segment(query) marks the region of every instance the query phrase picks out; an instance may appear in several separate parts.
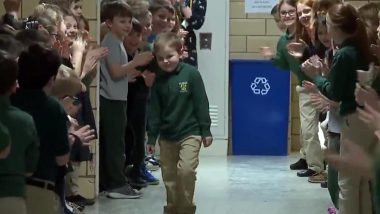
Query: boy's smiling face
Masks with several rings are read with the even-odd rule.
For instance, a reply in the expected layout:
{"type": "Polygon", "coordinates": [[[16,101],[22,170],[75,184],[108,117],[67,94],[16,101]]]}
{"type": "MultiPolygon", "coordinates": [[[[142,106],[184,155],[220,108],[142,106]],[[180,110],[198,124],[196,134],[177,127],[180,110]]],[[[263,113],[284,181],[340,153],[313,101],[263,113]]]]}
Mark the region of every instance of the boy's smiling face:
{"type": "Polygon", "coordinates": [[[112,33],[113,33],[121,39],[124,39],[130,32],[132,28],[132,18],[130,17],[126,17],[116,16],[111,20],[107,20],[106,22],[112,33]]]}
{"type": "Polygon", "coordinates": [[[72,42],[76,39],[78,32],[77,22],[73,16],[65,16],[64,19],[64,21],[66,25],[66,34],[68,39],[72,42]]]}
{"type": "Polygon", "coordinates": [[[156,57],[158,65],[162,70],[169,73],[174,71],[177,67],[179,63],[180,57],[179,51],[176,48],[168,46],[167,46],[160,48],[156,53],[156,57]]]}

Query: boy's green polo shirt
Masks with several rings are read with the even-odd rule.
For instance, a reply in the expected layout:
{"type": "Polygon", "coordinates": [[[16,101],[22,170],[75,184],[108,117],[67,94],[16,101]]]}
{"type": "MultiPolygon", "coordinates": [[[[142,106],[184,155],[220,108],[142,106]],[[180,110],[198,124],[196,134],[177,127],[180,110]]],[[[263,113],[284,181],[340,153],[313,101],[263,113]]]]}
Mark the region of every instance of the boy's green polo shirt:
{"type": "Polygon", "coordinates": [[[313,81],[301,70],[300,65],[300,61],[289,54],[287,49],[287,45],[294,40],[294,36],[287,34],[289,33],[284,33],[286,34],[281,35],[279,40],[277,44],[277,50],[276,54],[272,60],[275,66],[283,70],[285,70],[293,72],[297,77],[298,81],[298,85],[302,86],[302,82],[305,80],[309,81],[313,81]]]}
{"type": "Polygon", "coordinates": [[[56,157],[68,154],[69,150],[68,132],[67,128],[68,120],[67,115],[60,103],[55,99],[47,95],[41,90],[24,90],[20,89],[12,98],[12,103],[16,106],[30,114],[34,119],[40,141],[40,156],[37,168],[32,177],[49,181],[55,183],[58,166],[56,162],[56,157]]]}
{"type": "Polygon", "coordinates": [[[7,127],[5,127],[0,121],[0,151],[1,151],[8,147],[11,142],[11,140],[9,132],[7,127]]]}
{"type": "Polygon", "coordinates": [[[180,63],[174,72],[168,73],[163,71],[157,67],[153,69],[157,72],[156,80],[151,92],[151,98],[148,107],[148,144],[154,145],[158,136],[163,139],[170,141],[178,141],[192,135],[198,135],[204,137],[212,136],[210,131],[211,121],[209,113],[209,103],[201,76],[196,68],[185,63],[180,63]]]}
{"type": "Polygon", "coordinates": [[[9,130],[9,134],[11,138],[12,144],[11,151],[7,158],[0,160],[0,197],[25,197],[25,179],[26,173],[31,173],[35,171],[37,165],[39,153],[38,147],[39,145],[38,137],[35,125],[32,117],[28,114],[10,105],[10,101],[8,96],[0,96],[0,120],[5,127],[9,130]]]}
{"type": "Polygon", "coordinates": [[[364,63],[360,59],[360,54],[358,49],[353,46],[351,41],[346,40],[337,51],[333,59],[331,67],[330,74],[327,78],[320,76],[316,76],[314,79],[315,84],[317,85],[319,89],[325,96],[334,101],[341,103],[340,108],[340,115],[344,116],[356,111],[357,104],[355,100],[355,96],[354,92],[356,87],[357,78],[357,74],[356,70],[368,70],[368,64],[364,63]]]}

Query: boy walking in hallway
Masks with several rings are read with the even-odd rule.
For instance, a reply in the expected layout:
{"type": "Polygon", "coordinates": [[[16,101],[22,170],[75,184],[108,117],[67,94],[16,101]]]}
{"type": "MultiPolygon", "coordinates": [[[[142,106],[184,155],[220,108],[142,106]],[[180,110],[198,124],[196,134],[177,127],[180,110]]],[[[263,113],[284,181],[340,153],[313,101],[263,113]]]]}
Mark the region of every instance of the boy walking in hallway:
{"type": "Polygon", "coordinates": [[[156,81],[152,89],[152,94],[148,109],[148,121],[149,126],[148,133],[148,142],[147,149],[149,153],[154,152],[154,146],[158,137],[159,136],[163,180],[166,188],[167,196],[167,204],[164,208],[164,214],[194,214],[196,210],[193,200],[195,188],[196,174],[196,170],[199,163],[199,154],[202,142],[204,147],[208,147],[212,144],[213,138],[210,131],[211,121],[209,114],[209,104],[204,85],[200,73],[195,67],[179,61],[182,47],[180,38],[175,33],[165,33],[159,35],[154,45],[154,52],[156,57],[158,68],[153,69],[157,72],[156,81]]]}

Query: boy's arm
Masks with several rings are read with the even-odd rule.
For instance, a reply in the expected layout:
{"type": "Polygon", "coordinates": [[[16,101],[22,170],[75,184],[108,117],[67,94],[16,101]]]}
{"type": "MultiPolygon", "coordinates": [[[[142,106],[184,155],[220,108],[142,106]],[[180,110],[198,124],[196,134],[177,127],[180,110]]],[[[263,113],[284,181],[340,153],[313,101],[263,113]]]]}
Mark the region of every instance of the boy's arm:
{"type": "Polygon", "coordinates": [[[68,163],[69,159],[70,150],[68,134],[67,119],[68,121],[67,115],[63,108],[61,108],[57,114],[57,116],[54,123],[55,124],[54,133],[52,136],[55,138],[50,141],[55,144],[55,150],[54,152],[56,161],[58,166],[62,166],[68,163]]]}
{"type": "Polygon", "coordinates": [[[110,53],[108,57],[107,58],[107,63],[109,70],[111,78],[115,80],[122,78],[126,76],[130,75],[134,76],[139,74],[140,73],[137,69],[137,67],[145,65],[149,63],[153,58],[153,56],[151,52],[145,52],[138,55],[131,61],[126,64],[122,65],[120,63],[120,55],[119,57],[111,56],[116,54],[114,52],[113,54],[111,50],[110,53]]]}
{"type": "Polygon", "coordinates": [[[160,124],[160,119],[161,119],[160,115],[161,111],[157,85],[156,83],[152,88],[151,92],[151,96],[148,105],[148,130],[147,128],[148,136],[148,140],[147,144],[151,145],[155,145],[156,142],[159,134],[160,124]]]}
{"type": "Polygon", "coordinates": [[[11,141],[9,132],[7,127],[5,127],[1,122],[0,125],[0,159],[6,158],[9,154],[10,150],[10,145],[11,141]]]}
{"type": "Polygon", "coordinates": [[[31,122],[29,126],[29,137],[28,135],[30,142],[26,151],[26,159],[25,157],[26,163],[26,173],[29,174],[33,173],[35,170],[36,169],[39,157],[39,141],[38,136],[34,122],[31,119],[31,122]]]}
{"type": "Polygon", "coordinates": [[[200,74],[198,71],[193,71],[192,73],[191,71],[190,81],[192,93],[192,98],[193,98],[195,114],[201,129],[201,134],[202,138],[208,137],[212,136],[210,129],[211,125],[211,120],[209,112],[209,103],[204,84],[200,74]]]}
{"type": "Polygon", "coordinates": [[[273,64],[277,67],[283,70],[289,70],[290,68],[289,64],[286,58],[286,56],[283,50],[286,42],[284,38],[282,36],[278,41],[276,50],[277,48],[276,54],[272,59],[273,64]]]}
{"type": "Polygon", "coordinates": [[[323,94],[328,98],[334,101],[340,102],[346,92],[344,86],[347,81],[348,76],[351,75],[347,72],[351,68],[355,67],[355,61],[344,55],[336,55],[333,60],[330,72],[329,78],[327,79],[319,75],[314,78],[314,82],[318,87],[322,94],[323,94]]]}

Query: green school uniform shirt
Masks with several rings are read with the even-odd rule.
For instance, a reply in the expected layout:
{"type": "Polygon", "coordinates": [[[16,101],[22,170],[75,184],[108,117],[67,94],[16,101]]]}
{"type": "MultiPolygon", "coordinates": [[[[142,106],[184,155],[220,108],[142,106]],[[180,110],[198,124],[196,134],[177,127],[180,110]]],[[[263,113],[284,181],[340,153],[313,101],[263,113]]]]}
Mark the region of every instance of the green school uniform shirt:
{"type": "Polygon", "coordinates": [[[54,98],[47,95],[41,90],[24,90],[20,89],[12,98],[12,104],[18,107],[32,116],[35,122],[40,142],[40,157],[38,163],[37,168],[32,177],[49,181],[55,183],[58,167],[56,161],[56,157],[68,154],[69,152],[69,146],[67,125],[68,121],[67,114],[59,102],[54,98]]]}
{"type": "Polygon", "coordinates": [[[300,61],[289,54],[287,49],[287,45],[294,40],[294,36],[291,35],[287,33],[286,33],[282,35],[281,35],[279,40],[277,44],[277,50],[276,54],[272,59],[272,61],[276,67],[280,68],[280,69],[289,71],[293,72],[296,76],[298,80],[298,85],[300,85],[301,87],[303,80],[312,81],[301,69],[300,66],[300,61]]]}
{"type": "Polygon", "coordinates": [[[349,40],[346,40],[341,46],[334,56],[332,64],[330,68],[330,75],[326,78],[318,75],[314,79],[315,84],[317,85],[322,94],[334,101],[341,103],[340,108],[340,115],[343,116],[347,115],[356,111],[357,104],[355,100],[355,96],[354,92],[356,87],[357,78],[357,74],[356,70],[360,69],[363,70],[368,70],[368,64],[364,63],[360,58],[360,54],[358,49],[351,44],[353,43],[349,40]]]}
{"type": "Polygon", "coordinates": [[[39,155],[39,148],[38,150],[39,142],[37,132],[33,119],[30,115],[10,105],[9,97],[5,96],[0,96],[0,121],[8,128],[12,143],[11,151],[7,158],[0,160],[0,197],[25,197],[25,179],[26,173],[32,173],[36,168],[39,155]]]}
{"type": "Polygon", "coordinates": [[[168,73],[161,70],[158,67],[154,69],[157,73],[156,81],[151,91],[151,98],[148,105],[148,144],[154,145],[159,135],[163,140],[174,141],[178,141],[192,135],[196,135],[204,137],[212,136],[210,129],[211,123],[209,112],[209,103],[202,78],[198,70],[194,67],[185,63],[180,63],[174,72],[168,73]]]}

